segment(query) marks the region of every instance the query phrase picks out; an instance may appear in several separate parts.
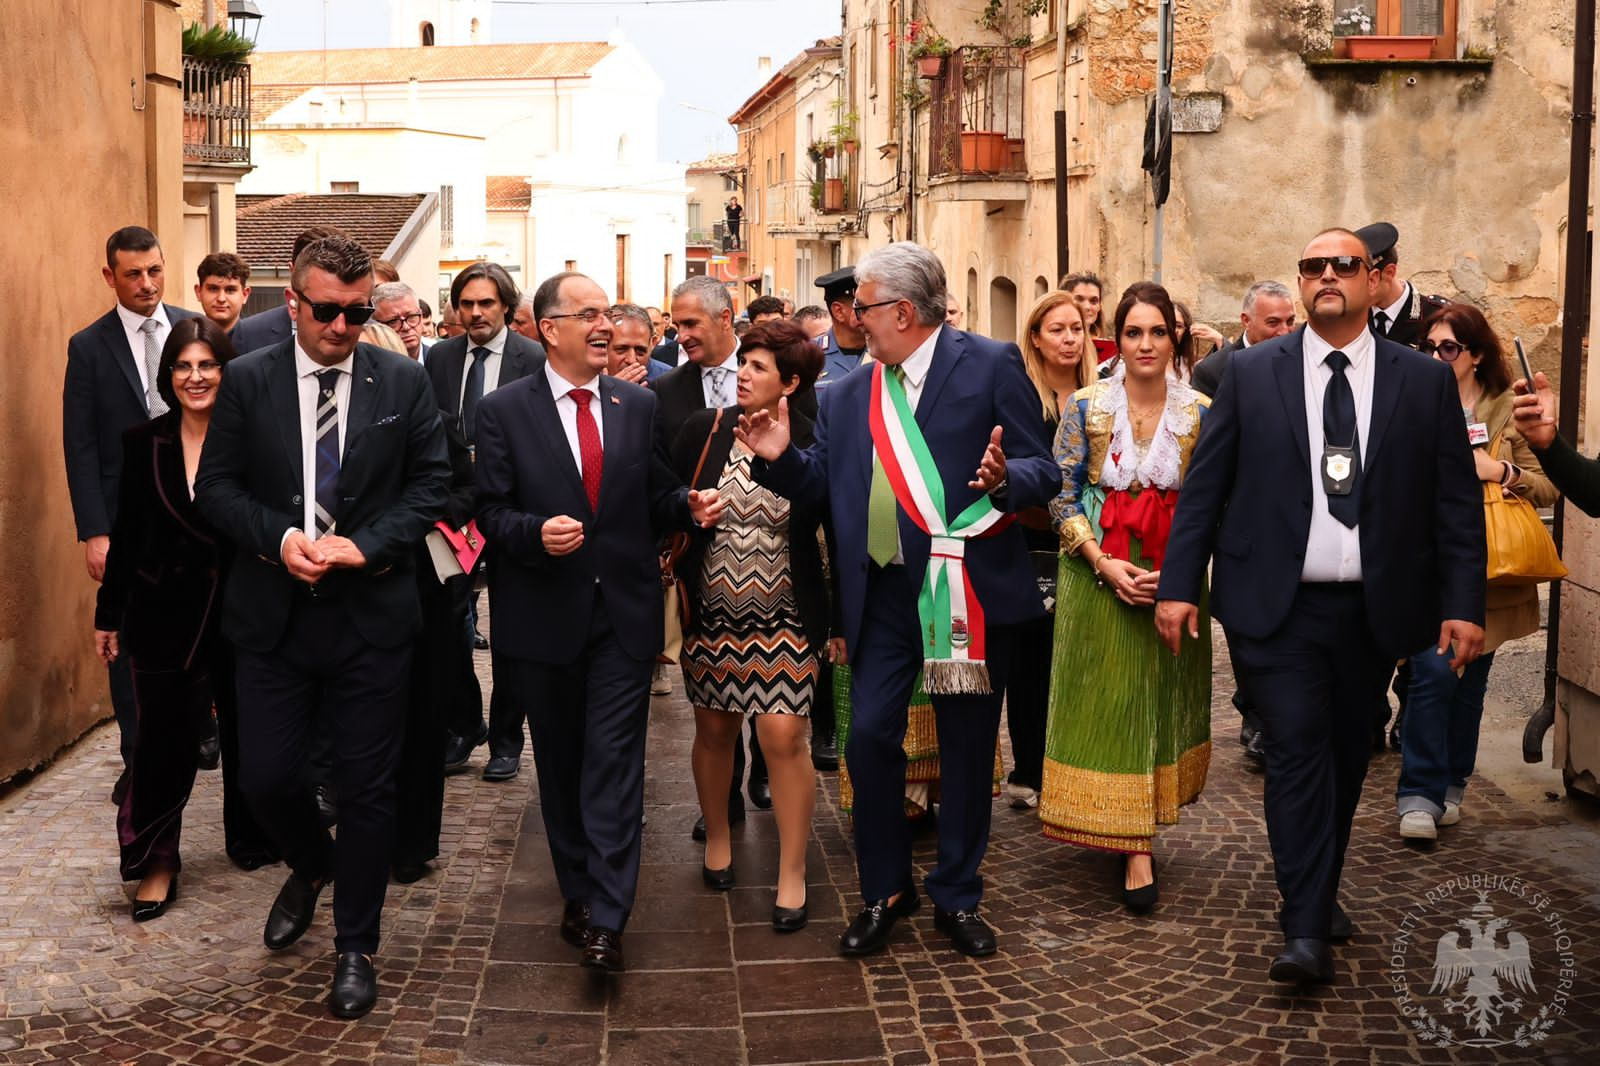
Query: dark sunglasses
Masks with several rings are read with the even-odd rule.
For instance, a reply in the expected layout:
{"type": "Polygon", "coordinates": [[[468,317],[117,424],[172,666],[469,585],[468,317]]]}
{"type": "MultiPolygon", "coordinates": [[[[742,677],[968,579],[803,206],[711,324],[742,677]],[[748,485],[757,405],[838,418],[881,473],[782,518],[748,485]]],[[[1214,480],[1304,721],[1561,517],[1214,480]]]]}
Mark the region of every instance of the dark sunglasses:
{"type": "Polygon", "coordinates": [[[325,324],[331,323],[342,315],[349,326],[361,326],[368,322],[376,311],[370,304],[346,305],[311,301],[296,289],[297,296],[310,308],[315,321],[325,324]]]}
{"type": "Polygon", "coordinates": [[[1467,347],[1454,340],[1445,340],[1436,343],[1430,340],[1424,340],[1420,345],[1420,349],[1424,354],[1431,355],[1437,354],[1443,361],[1453,362],[1462,354],[1468,351],[1467,347]]]}
{"type": "Polygon", "coordinates": [[[1351,278],[1357,275],[1361,269],[1369,265],[1363,257],[1352,255],[1320,256],[1304,258],[1298,261],[1298,270],[1301,277],[1310,280],[1321,277],[1327,268],[1331,265],[1336,276],[1342,278],[1351,278]]]}

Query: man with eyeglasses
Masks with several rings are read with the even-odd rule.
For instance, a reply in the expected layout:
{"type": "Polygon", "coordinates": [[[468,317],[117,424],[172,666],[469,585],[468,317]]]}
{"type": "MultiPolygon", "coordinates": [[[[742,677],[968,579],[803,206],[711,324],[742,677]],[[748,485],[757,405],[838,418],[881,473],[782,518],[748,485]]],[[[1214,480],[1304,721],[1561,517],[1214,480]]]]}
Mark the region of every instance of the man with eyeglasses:
{"type": "Polygon", "coordinates": [[[497,553],[488,577],[495,616],[496,683],[529,715],[546,837],[564,903],[559,936],[582,951],[581,965],[607,974],[623,969],[622,935],[634,901],[640,858],[645,742],[651,669],[664,640],[656,543],[669,532],[716,525],[723,507],[715,490],[689,492],[654,448],[653,425],[658,400],[650,391],[606,374],[613,323],[605,293],[591,278],[570,271],[545,280],[535,292],[535,313],[549,356],[535,372],[488,395],[479,411],[477,473],[479,524],[497,553]]]}
{"type": "Polygon", "coordinates": [[[1270,979],[1295,984],[1333,981],[1330,941],[1350,937],[1354,925],[1338,903],[1338,888],[1370,752],[1370,717],[1397,660],[1433,646],[1455,669],[1477,658],[1483,645],[1485,551],[1482,496],[1461,422],[1459,395],[1449,368],[1371,332],[1368,316],[1380,282],[1361,237],[1348,229],[1331,229],[1312,238],[1298,264],[1306,327],[1234,353],[1212,404],[1177,504],[1159,585],[1155,625],[1175,654],[1185,633],[1194,638],[1208,561],[1213,563],[1210,608],[1227,633],[1232,662],[1267,731],[1264,808],[1282,906],[1283,951],[1270,963],[1270,979]]]}
{"type": "Polygon", "coordinates": [[[287,306],[295,321],[295,337],[232,362],[223,378],[194,489],[198,508],[236,547],[222,603],[222,631],[237,649],[241,781],[247,800],[291,870],[267,918],[262,939],[273,950],[285,949],[308,931],[322,888],[334,880],[335,967],[328,1006],[337,1018],[359,1017],[371,1010],[379,991],[371,956],[377,949],[395,826],[395,774],[407,708],[412,643],[421,627],[414,562],[417,545],[445,508],[450,471],[439,410],[423,368],[405,357],[358,342],[362,326],[372,317],[372,260],[367,252],[349,237],[331,236],[310,243],[295,261],[287,306]],[[303,782],[313,727],[321,720],[331,724],[334,781],[340,802],[338,842],[331,839],[303,782]]]}
{"type": "MultiPolygon", "coordinates": [[[[483,399],[499,388],[536,370],[545,357],[542,348],[509,326],[521,296],[507,269],[498,264],[478,261],[460,271],[452,281],[447,311],[454,314],[464,331],[436,343],[430,351],[427,369],[452,446],[470,451],[475,446],[478,408],[483,399]]],[[[491,750],[482,777],[489,781],[510,781],[520,772],[524,710],[501,696],[497,685],[490,698],[489,722],[484,723],[480,702],[457,701],[448,712],[445,764],[448,772],[464,770],[475,747],[488,741],[491,750]]],[[[472,640],[477,632],[471,579],[464,592],[469,621],[464,639],[472,640]]],[[[495,548],[491,543],[480,558],[480,566],[491,565],[495,548]]]]}
{"type": "Polygon", "coordinates": [[[422,362],[422,338],[421,326],[423,317],[417,296],[412,288],[403,282],[383,282],[374,287],[372,299],[374,308],[373,320],[394,330],[406,347],[407,353],[412,359],[422,362]]]}

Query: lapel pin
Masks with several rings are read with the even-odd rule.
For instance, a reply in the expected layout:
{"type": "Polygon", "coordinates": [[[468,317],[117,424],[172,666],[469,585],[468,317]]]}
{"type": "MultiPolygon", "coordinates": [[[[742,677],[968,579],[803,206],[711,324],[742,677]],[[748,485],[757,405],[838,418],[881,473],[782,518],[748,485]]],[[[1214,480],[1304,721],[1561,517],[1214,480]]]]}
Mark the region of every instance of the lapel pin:
{"type": "Polygon", "coordinates": [[[374,382],[374,381],[373,377],[368,376],[364,378],[365,382],[370,384],[374,382]]]}
{"type": "Polygon", "coordinates": [[[615,405],[620,405],[620,400],[617,396],[613,395],[610,398],[610,402],[615,405]]]}

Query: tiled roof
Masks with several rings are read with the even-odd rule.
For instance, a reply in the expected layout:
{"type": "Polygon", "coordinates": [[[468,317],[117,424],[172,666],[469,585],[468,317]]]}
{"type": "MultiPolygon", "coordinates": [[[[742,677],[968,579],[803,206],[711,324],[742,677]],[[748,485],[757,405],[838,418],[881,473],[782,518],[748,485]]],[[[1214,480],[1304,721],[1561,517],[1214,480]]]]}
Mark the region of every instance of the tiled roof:
{"type": "Polygon", "coordinates": [[[306,86],[322,84],[403,83],[415,77],[419,82],[494,79],[528,79],[584,76],[614,49],[607,42],[544,42],[485,45],[266,52],[255,52],[251,57],[253,85],[262,86],[306,86]]]}
{"type": "Polygon", "coordinates": [[[486,210],[528,210],[531,205],[531,190],[526,178],[521,176],[492,176],[486,176],[486,210]]]}
{"type": "Polygon", "coordinates": [[[265,270],[280,269],[287,263],[295,239],[305,228],[316,224],[339,227],[358,240],[374,258],[382,255],[425,199],[425,194],[385,195],[349,193],[341,194],[238,195],[237,200],[237,253],[253,266],[265,270]]]}
{"type": "Polygon", "coordinates": [[[689,164],[687,170],[692,171],[718,171],[735,169],[739,166],[737,153],[716,153],[696,162],[689,164]]]}

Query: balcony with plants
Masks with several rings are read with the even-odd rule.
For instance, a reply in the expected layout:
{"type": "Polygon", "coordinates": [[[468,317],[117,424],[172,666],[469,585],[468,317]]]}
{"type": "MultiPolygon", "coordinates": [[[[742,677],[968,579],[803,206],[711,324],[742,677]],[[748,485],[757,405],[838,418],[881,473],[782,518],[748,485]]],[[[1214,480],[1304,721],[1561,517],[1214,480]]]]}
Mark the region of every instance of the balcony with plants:
{"type": "Polygon", "coordinates": [[[207,29],[193,23],[184,29],[182,40],[183,99],[183,150],[185,163],[207,165],[250,166],[251,106],[250,98],[251,68],[247,60],[254,45],[245,37],[220,25],[207,29]]]}

